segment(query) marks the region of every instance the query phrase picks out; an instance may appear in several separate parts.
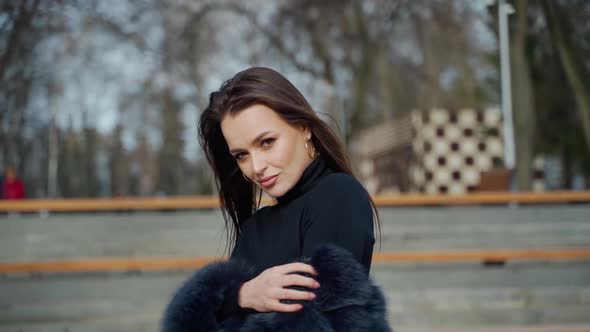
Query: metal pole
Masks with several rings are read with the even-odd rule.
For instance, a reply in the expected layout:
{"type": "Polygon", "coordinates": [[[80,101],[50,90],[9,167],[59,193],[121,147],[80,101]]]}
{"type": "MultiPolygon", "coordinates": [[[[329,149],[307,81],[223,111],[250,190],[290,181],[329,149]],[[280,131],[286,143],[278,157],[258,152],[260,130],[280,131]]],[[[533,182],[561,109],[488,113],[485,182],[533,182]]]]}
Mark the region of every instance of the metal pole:
{"type": "Polygon", "coordinates": [[[515,165],[515,147],[512,108],[511,83],[510,66],[508,24],[508,15],[512,14],[514,10],[510,4],[506,4],[504,0],[498,0],[498,12],[499,26],[500,48],[501,72],[501,95],[503,119],[504,143],[504,154],[505,164],[508,169],[514,169],[515,165]]]}

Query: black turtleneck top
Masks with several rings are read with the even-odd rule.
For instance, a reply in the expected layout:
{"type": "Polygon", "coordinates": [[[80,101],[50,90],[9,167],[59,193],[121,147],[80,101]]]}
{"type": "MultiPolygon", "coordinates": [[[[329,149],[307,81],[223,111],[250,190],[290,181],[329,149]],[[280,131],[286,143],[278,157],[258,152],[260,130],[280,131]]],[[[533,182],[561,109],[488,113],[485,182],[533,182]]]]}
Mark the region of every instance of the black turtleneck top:
{"type": "Polygon", "coordinates": [[[335,244],[350,251],[369,273],[374,243],[373,226],[373,213],[368,193],[354,177],[344,173],[333,172],[324,160],[318,157],[306,168],[297,184],[283,196],[277,198],[278,204],[261,208],[241,225],[241,232],[230,258],[245,261],[262,271],[270,267],[289,263],[301,257],[310,257],[318,245],[329,243],[335,244]]]}
{"type": "MultiPolygon", "coordinates": [[[[241,225],[241,234],[231,255],[230,259],[243,261],[255,267],[260,273],[268,268],[289,263],[304,257],[311,257],[316,247],[328,243],[335,244],[350,251],[363,266],[368,274],[370,270],[374,241],[373,228],[373,213],[368,193],[354,177],[344,173],[334,172],[320,156],[306,168],[297,184],[286,194],[278,198],[276,205],[264,207],[257,211],[241,225]]],[[[223,320],[234,314],[243,314],[247,312],[238,306],[239,285],[230,289],[226,295],[218,319],[223,320]]]]}

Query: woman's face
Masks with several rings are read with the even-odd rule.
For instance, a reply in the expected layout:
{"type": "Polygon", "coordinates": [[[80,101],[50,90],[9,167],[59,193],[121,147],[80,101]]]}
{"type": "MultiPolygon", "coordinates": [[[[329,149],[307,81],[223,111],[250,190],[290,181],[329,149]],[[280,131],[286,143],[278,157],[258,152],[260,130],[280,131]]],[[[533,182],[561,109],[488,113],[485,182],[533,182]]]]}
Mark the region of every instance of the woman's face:
{"type": "Polygon", "coordinates": [[[303,172],[312,161],[305,146],[306,141],[311,137],[310,129],[291,126],[269,107],[257,104],[249,107],[233,115],[229,114],[225,116],[221,123],[222,132],[229,147],[230,154],[234,157],[242,172],[247,178],[273,197],[280,197],[289,191],[299,180],[303,172]]]}

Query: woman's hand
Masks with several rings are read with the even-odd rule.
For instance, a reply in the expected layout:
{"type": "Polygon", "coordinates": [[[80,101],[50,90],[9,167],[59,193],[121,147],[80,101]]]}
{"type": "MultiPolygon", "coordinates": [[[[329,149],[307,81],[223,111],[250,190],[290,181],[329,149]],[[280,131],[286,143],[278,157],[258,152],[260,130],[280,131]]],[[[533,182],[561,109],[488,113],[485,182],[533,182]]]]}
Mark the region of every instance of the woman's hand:
{"type": "Polygon", "coordinates": [[[259,312],[268,312],[272,311],[283,312],[292,312],[302,309],[302,304],[285,304],[280,302],[280,300],[311,300],[315,298],[315,293],[284,288],[290,286],[301,286],[314,289],[319,288],[319,283],[312,278],[292,273],[299,272],[314,275],[318,275],[310,264],[298,263],[291,263],[273,267],[266,270],[253,279],[243,284],[239,292],[238,303],[240,307],[253,309],[259,312]]]}

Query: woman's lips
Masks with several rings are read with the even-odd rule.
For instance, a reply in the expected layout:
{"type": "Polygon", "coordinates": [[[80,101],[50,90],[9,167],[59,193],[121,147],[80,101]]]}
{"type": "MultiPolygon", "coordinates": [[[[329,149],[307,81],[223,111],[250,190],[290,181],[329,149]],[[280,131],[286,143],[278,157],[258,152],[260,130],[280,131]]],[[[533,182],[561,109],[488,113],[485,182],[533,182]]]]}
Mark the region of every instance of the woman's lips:
{"type": "Polygon", "coordinates": [[[264,188],[272,186],[276,181],[278,177],[278,175],[276,175],[271,177],[270,177],[266,179],[265,180],[260,182],[261,186],[266,187],[264,188]]]}

